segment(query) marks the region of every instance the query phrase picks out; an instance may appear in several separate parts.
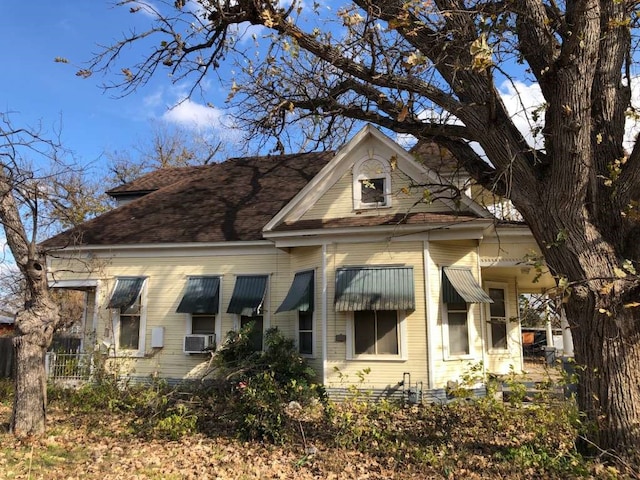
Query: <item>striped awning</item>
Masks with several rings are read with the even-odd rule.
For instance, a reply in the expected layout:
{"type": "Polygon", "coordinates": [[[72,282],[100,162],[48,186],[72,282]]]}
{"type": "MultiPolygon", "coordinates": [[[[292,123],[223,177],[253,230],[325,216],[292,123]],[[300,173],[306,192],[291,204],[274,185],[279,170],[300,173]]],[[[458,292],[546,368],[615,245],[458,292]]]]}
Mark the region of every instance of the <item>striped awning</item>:
{"type": "Polygon", "coordinates": [[[268,277],[265,275],[249,275],[245,276],[237,276],[234,288],[228,308],[226,313],[231,313],[249,316],[258,314],[262,307],[266,290],[268,277]]]}
{"type": "Polygon", "coordinates": [[[211,277],[203,276],[198,277],[189,277],[187,283],[186,291],[176,311],[178,313],[205,314],[217,314],[219,310],[219,294],[220,278],[212,276],[211,277]]]}
{"type": "Polygon", "coordinates": [[[297,310],[306,312],[314,310],[314,271],[299,272],[295,274],[292,284],[287,295],[282,303],[275,312],[277,313],[285,311],[297,310]]]}
{"type": "Polygon", "coordinates": [[[108,304],[106,308],[127,308],[134,304],[140,294],[145,278],[143,277],[118,277],[115,286],[108,304]]]}
{"type": "Polygon", "coordinates": [[[493,303],[493,301],[477,282],[473,276],[469,268],[457,267],[443,267],[442,283],[443,293],[443,303],[493,303]]]}
{"type": "Polygon", "coordinates": [[[391,267],[359,267],[341,268],[336,271],[335,311],[393,310],[415,310],[413,267],[391,267]]]}

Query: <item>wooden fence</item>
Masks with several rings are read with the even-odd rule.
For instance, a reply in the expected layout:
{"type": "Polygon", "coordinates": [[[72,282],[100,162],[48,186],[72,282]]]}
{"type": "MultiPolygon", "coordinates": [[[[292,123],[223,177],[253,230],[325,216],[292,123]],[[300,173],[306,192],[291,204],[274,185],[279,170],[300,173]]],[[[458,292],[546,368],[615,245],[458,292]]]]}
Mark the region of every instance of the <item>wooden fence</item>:
{"type": "Polygon", "coordinates": [[[12,342],[13,337],[0,337],[0,378],[13,378],[15,358],[14,350],[12,342]]]}

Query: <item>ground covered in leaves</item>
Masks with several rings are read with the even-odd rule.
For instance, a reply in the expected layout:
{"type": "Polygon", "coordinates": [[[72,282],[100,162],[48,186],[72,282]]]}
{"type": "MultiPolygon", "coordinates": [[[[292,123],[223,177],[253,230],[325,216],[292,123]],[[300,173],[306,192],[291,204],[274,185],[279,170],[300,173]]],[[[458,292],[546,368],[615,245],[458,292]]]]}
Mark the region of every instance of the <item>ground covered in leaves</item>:
{"type": "MultiPolygon", "coordinates": [[[[625,474],[614,468],[578,455],[573,445],[576,433],[572,408],[565,405],[543,405],[503,404],[489,400],[478,402],[461,401],[447,406],[402,406],[387,404],[372,405],[364,399],[356,398],[343,404],[315,405],[315,414],[297,408],[281,425],[284,434],[278,441],[262,439],[242,440],[235,432],[243,420],[225,417],[225,409],[190,400],[170,416],[155,414],[140,408],[129,409],[121,402],[118,408],[111,398],[104,408],[95,408],[103,399],[84,395],[54,396],[49,409],[47,434],[40,438],[15,439],[8,431],[11,398],[0,398],[0,479],[358,479],[593,478],[628,478],[625,474]],[[196,420],[192,425],[183,421],[184,417],[196,420]],[[173,418],[167,426],[160,418],[173,418]]],[[[171,394],[153,391],[145,401],[171,398],[171,394]]],[[[138,390],[136,400],[144,399],[145,394],[138,390]]]]}

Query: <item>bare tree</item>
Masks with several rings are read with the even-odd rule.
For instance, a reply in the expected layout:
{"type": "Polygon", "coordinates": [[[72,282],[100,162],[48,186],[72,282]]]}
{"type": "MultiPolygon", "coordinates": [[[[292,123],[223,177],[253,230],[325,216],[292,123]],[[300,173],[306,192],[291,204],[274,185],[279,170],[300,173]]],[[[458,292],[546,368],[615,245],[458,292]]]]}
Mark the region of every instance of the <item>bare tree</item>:
{"type": "Polygon", "coordinates": [[[218,68],[225,60],[237,63],[229,82],[231,107],[254,141],[272,139],[281,150],[294,142],[321,145],[343,138],[356,122],[372,122],[388,130],[435,142],[449,150],[480,185],[510,199],[527,222],[560,286],[566,288],[566,313],[572,324],[577,362],[580,366],[579,404],[593,425],[591,441],[637,459],[640,442],[640,363],[639,258],[640,145],[635,141],[625,150],[625,114],[634,111],[631,98],[637,29],[636,0],[531,0],[509,1],[467,0],[355,0],[336,10],[317,2],[261,0],[205,0],[146,5],[137,0],[120,2],[135,12],[142,8],[157,15],[148,32],[135,32],[103,50],[84,74],[115,67],[123,49],[136,42],[152,49],[137,65],[125,65],[110,86],[127,94],[167,68],[176,82],[191,82],[193,94],[209,75],[223,75],[218,68]],[[535,149],[518,127],[500,95],[500,84],[518,81],[538,84],[544,100],[537,112],[543,121],[538,133],[544,146],[535,149]],[[252,28],[257,46],[246,42],[252,28]]]}
{"type": "Polygon", "coordinates": [[[107,152],[110,177],[107,181],[115,185],[125,184],[144,174],[156,169],[197,165],[204,165],[214,162],[224,150],[221,141],[198,132],[194,132],[178,127],[173,127],[161,122],[155,124],[150,138],[126,151],[107,152]]]}
{"type": "Polygon", "coordinates": [[[62,325],[58,307],[51,296],[48,285],[45,253],[38,246],[39,229],[44,225],[42,205],[51,195],[48,180],[35,174],[38,169],[53,164],[60,165],[59,155],[63,151],[58,140],[45,139],[39,128],[14,128],[8,113],[0,114],[0,220],[19,275],[13,272],[16,284],[21,287],[13,293],[13,298],[22,300],[17,306],[15,345],[16,359],[15,393],[11,429],[17,435],[36,434],[44,432],[46,415],[46,379],[44,367],[45,354],[52,340],[54,331],[62,325]]]}

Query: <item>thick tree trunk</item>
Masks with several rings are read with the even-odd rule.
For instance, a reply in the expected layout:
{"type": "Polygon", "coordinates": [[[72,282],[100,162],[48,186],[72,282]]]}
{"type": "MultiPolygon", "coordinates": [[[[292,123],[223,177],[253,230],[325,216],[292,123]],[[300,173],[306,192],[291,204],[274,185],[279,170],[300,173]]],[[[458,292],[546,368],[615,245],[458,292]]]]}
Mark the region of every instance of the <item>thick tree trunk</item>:
{"type": "Polygon", "coordinates": [[[15,393],[11,426],[11,431],[16,435],[36,435],[44,433],[46,424],[46,385],[45,358],[46,352],[51,343],[55,326],[59,320],[58,308],[49,297],[48,292],[42,291],[38,293],[37,301],[29,302],[28,308],[18,313],[16,320],[17,335],[14,340],[16,355],[15,393]]]}
{"type": "Polygon", "coordinates": [[[585,413],[593,428],[588,438],[600,448],[611,451],[640,463],[640,454],[637,449],[640,444],[640,354],[640,323],[637,308],[620,308],[615,317],[600,313],[592,301],[569,298],[566,308],[571,324],[575,325],[572,330],[579,376],[578,397],[580,409],[585,413]]]}
{"type": "Polygon", "coordinates": [[[45,361],[46,347],[29,342],[27,337],[15,337],[16,359],[15,393],[11,429],[13,433],[20,436],[44,433],[46,420],[46,382],[45,361]]]}

